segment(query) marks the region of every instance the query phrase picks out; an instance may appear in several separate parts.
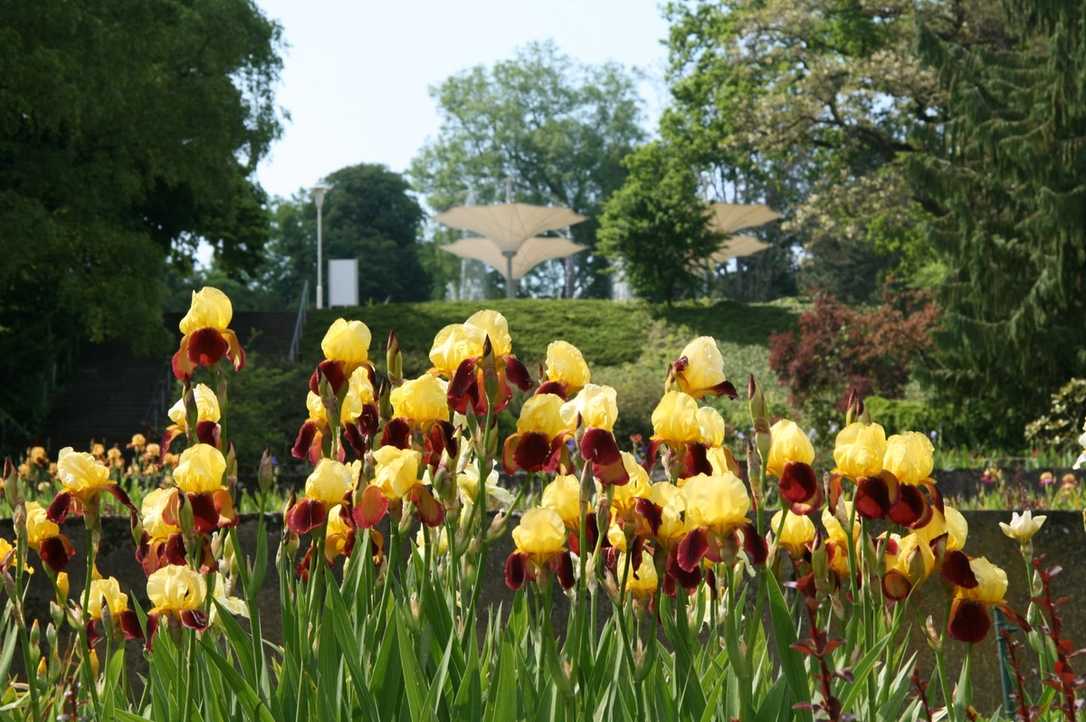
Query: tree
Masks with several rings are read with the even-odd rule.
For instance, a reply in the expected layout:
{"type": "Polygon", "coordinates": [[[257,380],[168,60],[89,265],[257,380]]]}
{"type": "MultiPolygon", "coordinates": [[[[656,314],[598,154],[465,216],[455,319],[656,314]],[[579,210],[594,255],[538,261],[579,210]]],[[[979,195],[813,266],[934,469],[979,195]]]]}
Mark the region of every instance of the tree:
{"type": "Polygon", "coordinates": [[[696,272],[701,261],[719,246],[721,238],[708,228],[709,210],[698,194],[699,182],[697,174],[658,141],[642,146],[624,161],[629,173],[623,186],[608,199],[601,221],[600,251],[618,262],[629,283],[639,296],[652,300],[669,302],[685,296],[698,295],[706,283],[696,272]]]}
{"type": "MultiPolygon", "coordinates": [[[[928,279],[932,248],[919,228],[925,214],[912,195],[902,161],[909,153],[926,150],[927,130],[945,119],[946,92],[915,52],[917,16],[911,0],[678,0],[668,4],[670,81],[674,103],[661,119],[661,135],[694,158],[721,199],[731,196],[741,202],[766,202],[787,215],[777,243],[803,243],[808,251],[804,272],[806,279],[850,297],[869,299],[882,275],[896,266],[903,273],[928,279]],[[855,284],[856,271],[863,273],[864,283],[855,284]]],[[[925,2],[927,23],[942,37],[975,42],[999,33],[994,4],[978,0],[925,2]]],[[[751,261],[780,264],[781,257],[764,256],[751,261]]]]}
{"type": "MultiPolygon", "coordinates": [[[[332,188],[327,194],[323,210],[324,258],[359,258],[359,300],[394,301],[426,300],[430,292],[430,278],[420,263],[418,238],[424,214],[404,178],[381,165],[364,163],[341,168],[326,177],[332,188]]],[[[316,209],[308,192],[303,190],[276,204],[273,214],[273,230],[263,284],[271,289],[282,307],[294,307],[306,279],[311,290],[316,286],[316,209]]]]}
{"type": "MultiPolygon", "coordinates": [[[[622,183],[625,173],[621,161],[644,136],[640,122],[640,103],[632,76],[620,66],[611,63],[596,67],[581,65],[562,54],[552,42],[529,44],[512,59],[489,67],[477,66],[453,76],[432,91],[443,120],[438,137],[426,144],[412,163],[410,175],[431,208],[441,210],[471,200],[478,204],[505,202],[506,179],[510,180],[515,201],[568,206],[590,219],[571,228],[574,240],[591,248],[595,247],[598,215],[606,198],[622,183]]],[[[574,256],[572,287],[575,296],[605,296],[609,291],[604,259],[590,250],[574,256]]],[[[536,288],[538,280],[548,272],[541,267],[521,285],[540,294],[562,294],[562,285],[551,282],[536,288]]]]}
{"type": "Polygon", "coordinates": [[[223,267],[240,276],[257,266],[268,229],[264,194],[252,174],[281,128],[272,92],[280,70],[280,29],[247,0],[165,0],[98,3],[45,0],[31,4],[7,2],[0,11],[0,223],[5,263],[0,264],[0,351],[6,360],[0,390],[0,443],[31,435],[47,409],[51,378],[64,378],[62,359],[71,358],[81,340],[116,340],[144,351],[165,340],[160,319],[167,263],[187,269],[198,244],[209,243],[223,267]]]}
{"type": "Polygon", "coordinates": [[[910,166],[915,193],[934,219],[925,227],[930,241],[947,260],[949,271],[941,300],[947,312],[938,365],[932,380],[972,418],[983,419],[985,435],[992,440],[1021,443],[1023,424],[1046,407],[1046,399],[1070,378],[1086,376],[1086,216],[1086,87],[1086,8],[1081,3],[1014,0],[1005,3],[1004,27],[1012,34],[1005,44],[974,45],[941,37],[927,25],[922,28],[920,50],[948,97],[949,121],[932,140],[943,145],[945,153],[913,156],[910,166]]]}

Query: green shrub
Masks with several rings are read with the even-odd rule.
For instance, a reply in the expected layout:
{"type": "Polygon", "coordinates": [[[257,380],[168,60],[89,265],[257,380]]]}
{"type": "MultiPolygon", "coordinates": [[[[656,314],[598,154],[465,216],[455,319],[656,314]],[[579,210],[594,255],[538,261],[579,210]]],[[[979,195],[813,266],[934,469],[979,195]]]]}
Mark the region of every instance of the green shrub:
{"type": "Polygon", "coordinates": [[[1086,379],[1073,378],[1052,395],[1048,412],[1028,424],[1025,429],[1026,441],[1036,446],[1060,450],[1077,449],[1077,440],[1083,429],[1083,423],[1086,418],[1086,379]]]}

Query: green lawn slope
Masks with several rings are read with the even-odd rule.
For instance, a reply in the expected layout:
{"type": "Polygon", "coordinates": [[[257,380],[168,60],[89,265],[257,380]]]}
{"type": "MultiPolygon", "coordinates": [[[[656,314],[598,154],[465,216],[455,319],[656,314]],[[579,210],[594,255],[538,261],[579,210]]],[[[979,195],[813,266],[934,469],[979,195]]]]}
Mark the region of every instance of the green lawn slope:
{"type": "MultiPolygon", "coordinates": [[[[302,344],[304,364],[310,369],[320,356],[320,341],[329,324],[340,316],[364,321],[374,333],[371,354],[380,359],[389,330],[396,329],[404,355],[407,375],[423,373],[429,366],[427,355],[434,335],[446,324],[462,322],[478,309],[490,308],[501,312],[508,320],[515,352],[535,375],[551,340],[563,338],[581,349],[591,367],[594,382],[612,385],[618,390],[620,409],[619,435],[649,431],[649,415],[660,395],[667,365],[690,339],[701,334],[715,337],[724,355],[726,372],[742,390],[750,372],[766,385],[774,405],[782,409],[785,396],[768,366],[768,341],[771,334],[792,328],[803,307],[793,299],[751,304],[728,301],[679,303],[670,306],[598,300],[501,300],[472,302],[438,302],[371,305],[309,312],[302,344]]],[[[715,401],[728,420],[743,425],[746,412],[744,403],[715,401]]]]}

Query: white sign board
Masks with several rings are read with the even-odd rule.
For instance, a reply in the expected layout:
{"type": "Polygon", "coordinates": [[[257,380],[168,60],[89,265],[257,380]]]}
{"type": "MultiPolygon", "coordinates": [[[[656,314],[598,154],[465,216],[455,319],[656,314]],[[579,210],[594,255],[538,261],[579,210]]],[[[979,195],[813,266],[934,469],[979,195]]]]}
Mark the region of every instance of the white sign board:
{"type": "Polygon", "coordinates": [[[329,281],[328,300],[328,307],[343,306],[357,306],[359,302],[358,285],[358,258],[349,259],[328,259],[328,277],[329,281]]]}

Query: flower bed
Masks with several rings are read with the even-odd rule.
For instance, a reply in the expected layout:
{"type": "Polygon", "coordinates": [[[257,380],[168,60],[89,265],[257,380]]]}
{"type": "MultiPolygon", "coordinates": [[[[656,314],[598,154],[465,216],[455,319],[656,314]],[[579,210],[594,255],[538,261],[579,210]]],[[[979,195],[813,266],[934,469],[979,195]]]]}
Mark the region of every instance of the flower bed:
{"type": "MultiPolygon", "coordinates": [[[[535,719],[886,719],[934,717],[964,720],[1000,706],[1034,720],[1076,713],[1078,682],[1071,671],[1069,631],[1053,600],[1061,593],[1031,543],[1040,523],[1017,520],[1004,531],[1002,566],[966,550],[982,549],[995,559],[995,544],[946,502],[932,474],[933,448],[925,435],[904,431],[888,436],[855,399],[833,449],[834,469],[815,471],[815,449],[801,429],[784,418],[770,425],[764,394],[750,378],[746,394],[752,428],[747,449],[727,448],[723,417],[702,399],[737,396],[716,343],[705,336],[691,341],[668,367],[649,442],[623,452],[614,436],[618,405],[613,388],[591,384],[591,371],[576,346],[555,341],[537,378],[517,358],[505,317],[487,310],[439,331],[430,350],[431,371],[405,380],[398,340],[390,333],[382,364],[370,358],[370,331],[362,321],[337,320],[327,329],[306,396],[307,416],[292,450],[311,470],[283,510],[282,525],[239,517],[237,465],[230,442],[229,381],[246,357],[232,330],[230,300],[209,287],[194,295],[172,368],[184,388],[161,456],[179,450],[175,462],[155,469],[161,484],[134,501],[96,455],[63,449],[55,472],[64,487],[47,506],[27,500],[14,469],[6,473],[5,494],[14,511],[14,541],[0,553],[12,613],[2,619],[3,649],[17,650],[24,676],[8,686],[3,703],[19,718],[41,720],[71,713],[110,719],[535,719]],[[1008,694],[992,699],[991,646],[998,632],[1007,645],[1008,694]],[[147,665],[146,686],[130,680],[124,652],[138,641],[147,665]],[[129,545],[117,542],[117,520],[102,521],[103,502],[129,511],[129,545]],[[50,598],[48,620],[36,621],[29,585],[50,598]],[[511,490],[496,483],[499,469],[518,480],[511,490]]],[[[273,477],[262,463],[254,505],[265,509],[273,477]]]]}

